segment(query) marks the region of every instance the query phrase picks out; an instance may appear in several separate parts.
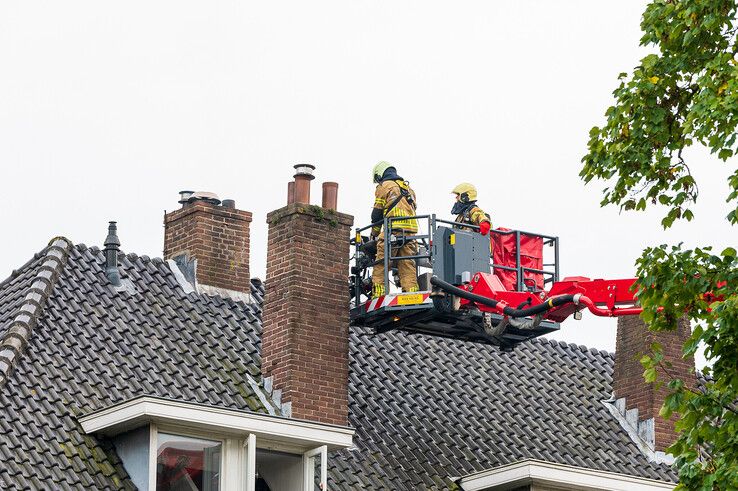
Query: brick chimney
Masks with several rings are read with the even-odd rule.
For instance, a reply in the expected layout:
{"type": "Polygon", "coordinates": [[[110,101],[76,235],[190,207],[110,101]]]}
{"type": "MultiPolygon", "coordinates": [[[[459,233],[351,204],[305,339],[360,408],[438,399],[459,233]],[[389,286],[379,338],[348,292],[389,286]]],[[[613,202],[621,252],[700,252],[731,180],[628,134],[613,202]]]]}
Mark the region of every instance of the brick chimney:
{"type": "Polygon", "coordinates": [[[662,452],[676,440],[674,425],[676,417],[666,420],[659,416],[659,412],[669,391],[667,384],[672,377],[684,380],[686,384],[694,383],[694,359],[682,359],[682,347],[691,334],[689,319],[681,318],[675,331],[655,332],[649,331],[643,321],[637,316],[627,316],[618,318],[613,387],[614,397],[629,415],[630,423],[635,423],[639,434],[655,451],[662,452]],[[652,342],[663,345],[664,361],[672,365],[665,370],[659,369],[656,384],[645,382],[643,376],[644,369],[640,362],[643,355],[650,354],[652,342]]]}
{"type": "Polygon", "coordinates": [[[295,182],[288,187],[288,198],[292,203],[266,215],[269,227],[262,342],[262,371],[271,383],[273,390],[281,392],[281,400],[285,414],[295,418],[340,425],[348,424],[348,305],[347,279],[349,268],[349,239],[354,217],[335,211],[338,184],[332,183],[324,188],[326,208],[309,204],[310,183],[314,166],[296,166],[295,182]]]}
{"type": "Polygon", "coordinates": [[[193,263],[196,259],[196,278],[199,286],[205,293],[238,292],[250,295],[249,257],[249,225],[252,219],[252,213],[235,209],[235,202],[231,200],[220,201],[214,193],[182,191],[180,200],[181,208],[165,214],[164,221],[165,226],[164,259],[176,259],[180,266],[193,263]]]}

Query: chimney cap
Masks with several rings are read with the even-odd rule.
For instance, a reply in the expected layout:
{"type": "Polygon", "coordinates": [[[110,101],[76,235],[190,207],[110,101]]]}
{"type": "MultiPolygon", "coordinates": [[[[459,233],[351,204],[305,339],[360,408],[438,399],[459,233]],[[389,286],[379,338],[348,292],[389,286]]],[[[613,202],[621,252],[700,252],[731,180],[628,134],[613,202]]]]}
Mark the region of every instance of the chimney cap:
{"type": "Polygon", "coordinates": [[[190,196],[187,201],[188,203],[192,203],[196,201],[203,201],[217,206],[221,204],[221,201],[216,193],[209,192],[203,191],[196,191],[190,196]]]}
{"type": "Polygon", "coordinates": [[[179,204],[184,204],[188,202],[189,198],[196,192],[188,190],[184,190],[179,192],[180,196],[179,204]]]}
{"type": "Polygon", "coordinates": [[[294,164],[295,171],[295,175],[292,177],[296,178],[299,177],[306,178],[310,180],[314,179],[313,171],[317,168],[311,164],[294,164]]]}

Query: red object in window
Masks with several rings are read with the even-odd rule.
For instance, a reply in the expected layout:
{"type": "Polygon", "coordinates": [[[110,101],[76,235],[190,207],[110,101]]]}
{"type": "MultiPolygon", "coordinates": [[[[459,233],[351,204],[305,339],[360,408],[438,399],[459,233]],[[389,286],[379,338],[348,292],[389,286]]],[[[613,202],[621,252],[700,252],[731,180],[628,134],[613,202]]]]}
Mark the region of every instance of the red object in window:
{"type": "MultiPolygon", "coordinates": [[[[516,267],[516,237],[514,233],[507,234],[491,233],[493,248],[493,264],[514,268],[516,267]]],[[[539,270],[543,269],[543,239],[539,237],[520,234],[520,263],[523,268],[530,268],[539,270]]],[[[516,290],[517,272],[495,268],[494,273],[500,280],[505,288],[512,291],[516,290]]],[[[524,285],[531,289],[542,290],[544,285],[543,275],[539,273],[525,272],[524,277],[524,285]]],[[[498,228],[497,231],[510,231],[510,229],[498,228]]]]}
{"type": "Polygon", "coordinates": [[[197,489],[201,489],[203,478],[203,459],[204,455],[202,450],[186,450],[178,448],[166,448],[160,452],[157,461],[159,471],[157,474],[157,489],[173,489],[177,487],[178,483],[189,482],[193,483],[197,489]]]}

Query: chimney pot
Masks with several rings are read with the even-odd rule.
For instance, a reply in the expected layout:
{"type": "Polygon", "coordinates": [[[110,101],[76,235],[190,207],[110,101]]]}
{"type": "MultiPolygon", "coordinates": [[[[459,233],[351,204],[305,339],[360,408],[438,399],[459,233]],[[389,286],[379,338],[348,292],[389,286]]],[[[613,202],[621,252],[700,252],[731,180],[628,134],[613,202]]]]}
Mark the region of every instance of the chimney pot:
{"type": "Polygon", "coordinates": [[[291,180],[288,184],[288,188],[287,203],[289,205],[294,203],[295,201],[295,182],[291,180]]]}
{"type": "Polygon", "coordinates": [[[224,199],[222,202],[221,206],[225,208],[231,209],[235,209],[236,205],[235,200],[231,199],[224,199]]]}
{"type": "Polygon", "coordinates": [[[337,202],[338,182],[324,182],[322,186],[322,207],[326,209],[335,210],[337,209],[337,202]]]}
{"type": "Polygon", "coordinates": [[[304,204],[310,204],[310,183],[315,177],[313,173],[315,166],[308,164],[299,164],[294,166],[296,172],[294,176],[295,180],[294,202],[304,204]]]}

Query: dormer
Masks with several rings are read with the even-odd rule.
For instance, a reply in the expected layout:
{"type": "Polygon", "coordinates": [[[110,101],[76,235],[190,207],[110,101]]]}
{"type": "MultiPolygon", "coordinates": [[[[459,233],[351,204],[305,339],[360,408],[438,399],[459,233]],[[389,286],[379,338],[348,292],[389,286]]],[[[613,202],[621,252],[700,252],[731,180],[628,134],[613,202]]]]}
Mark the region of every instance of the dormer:
{"type": "Polygon", "coordinates": [[[81,417],[80,422],[85,433],[105,436],[111,439],[126,470],[140,491],[254,491],[258,490],[285,491],[327,489],[328,451],[351,446],[354,430],[345,427],[153,397],[146,396],[136,398],[81,417]]]}

